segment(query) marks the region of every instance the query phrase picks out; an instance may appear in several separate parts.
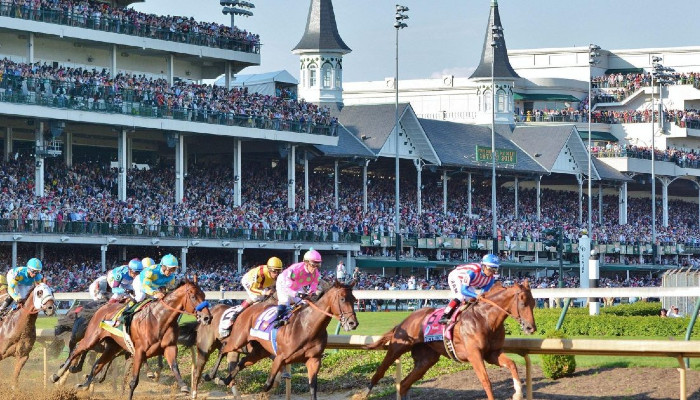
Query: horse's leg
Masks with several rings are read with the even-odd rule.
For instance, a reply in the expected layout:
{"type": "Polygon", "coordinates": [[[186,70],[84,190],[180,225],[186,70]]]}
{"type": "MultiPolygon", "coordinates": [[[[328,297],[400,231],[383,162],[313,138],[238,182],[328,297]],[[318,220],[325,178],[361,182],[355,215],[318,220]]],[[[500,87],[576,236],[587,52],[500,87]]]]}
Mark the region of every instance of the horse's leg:
{"type": "Polygon", "coordinates": [[[278,372],[280,372],[284,364],[284,358],[278,355],[273,361],[272,364],[269,375],[263,388],[263,392],[268,392],[272,387],[275,381],[275,378],[278,372]]]}
{"type": "Polygon", "coordinates": [[[479,349],[473,348],[475,349],[468,349],[467,354],[467,359],[471,364],[486,393],[488,400],[494,400],[494,394],[493,396],[492,386],[485,367],[484,360],[481,353],[479,349]]]}
{"type": "Polygon", "coordinates": [[[132,356],[132,376],[131,380],[129,384],[129,391],[128,400],[132,400],[134,391],[138,384],[139,380],[139,376],[140,370],[142,365],[145,360],[145,354],[141,352],[138,352],[132,356]]]}
{"type": "Polygon", "coordinates": [[[184,382],[181,376],[178,365],[177,360],[177,344],[165,347],[164,354],[167,360],[171,370],[175,376],[177,382],[180,387],[180,391],[183,393],[189,393],[190,391],[188,387],[184,382]]]}
{"type": "MultiPolygon", "coordinates": [[[[203,375],[202,378],[205,381],[210,381],[215,378],[223,358],[227,353],[223,353],[220,351],[219,355],[211,371],[210,372],[203,375]]],[[[206,359],[208,362],[208,360],[210,353],[206,355],[206,359]]],[[[200,358],[201,356],[201,350],[199,350],[200,352],[200,358]]],[[[202,368],[204,367],[203,365],[202,368]]]]}
{"type": "Polygon", "coordinates": [[[439,359],[440,355],[427,344],[422,343],[415,346],[411,349],[411,354],[414,361],[414,367],[408,375],[401,381],[400,386],[399,393],[402,400],[408,399],[407,394],[413,383],[420,379],[439,359]]]}
{"type": "Polygon", "coordinates": [[[385,374],[389,367],[403,354],[410,350],[411,348],[410,344],[395,342],[389,344],[387,352],[382,362],[372,377],[365,393],[361,393],[356,397],[361,398],[367,398],[373,388],[385,374]]]}
{"type": "Polygon", "coordinates": [[[82,338],[84,339],[80,341],[69,355],[65,362],[60,366],[58,371],[51,378],[52,382],[55,383],[65,374],[68,368],[77,357],[79,357],[93,347],[99,340],[99,334],[96,332],[88,337],[82,338]]]}
{"type": "MultiPolygon", "coordinates": [[[[85,360],[88,353],[89,352],[85,352],[81,354],[82,355],[78,358],[77,362],[74,361],[69,368],[69,372],[72,373],[76,373],[82,371],[83,365],[85,360]]],[[[94,363],[95,359],[91,362],[94,363]]]]}
{"type": "Polygon", "coordinates": [[[15,365],[13,375],[12,385],[13,389],[17,388],[18,379],[20,372],[27,361],[29,357],[29,356],[28,352],[27,354],[22,354],[18,356],[16,356],[15,361],[15,365]]]}
{"type": "Polygon", "coordinates": [[[492,364],[497,365],[508,368],[510,371],[512,376],[515,392],[512,400],[523,400],[523,395],[522,382],[521,382],[517,368],[514,362],[503,352],[499,351],[490,353],[486,361],[492,364]]]}
{"type": "Polygon", "coordinates": [[[114,361],[114,358],[108,362],[102,371],[101,375],[97,377],[97,382],[99,383],[103,383],[105,380],[109,372],[109,370],[113,361],[114,361]]]}
{"type": "MultiPolygon", "coordinates": [[[[210,353],[208,351],[204,350],[198,345],[196,348],[197,353],[196,362],[193,375],[191,381],[192,393],[192,397],[194,400],[197,396],[197,390],[200,378],[203,370],[210,357],[210,353]]],[[[214,372],[218,367],[218,363],[220,363],[222,356],[220,355],[216,364],[214,367],[214,372]]],[[[204,380],[207,381],[211,379],[206,374],[204,380]]]]}
{"type": "Polygon", "coordinates": [[[121,351],[121,347],[113,342],[106,345],[104,351],[94,364],[90,372],[86,378],[85,382],[82,383],[76,386],[77,388],[81,388],[85,390],[89,389],[90,386],[96,375],[121,351]]]}
{"type": "Polygon", "coordinates": [[[309,382],[309,387],[311,400],[317,400],[317,377],[321,364],[321,360],[320,356],[317,358],[311,358],[307,359],[306,364],[309,382]]]}
{"type": "Polygon", "coordinates": [[[160,355],[157,358],[157,366],[154,372],[151,368],[147,361],[145,364],[148,370],[147,377],[155,382],[158,382],[160,377],[163,366],[163,357],[164,356],[160,355]]]}

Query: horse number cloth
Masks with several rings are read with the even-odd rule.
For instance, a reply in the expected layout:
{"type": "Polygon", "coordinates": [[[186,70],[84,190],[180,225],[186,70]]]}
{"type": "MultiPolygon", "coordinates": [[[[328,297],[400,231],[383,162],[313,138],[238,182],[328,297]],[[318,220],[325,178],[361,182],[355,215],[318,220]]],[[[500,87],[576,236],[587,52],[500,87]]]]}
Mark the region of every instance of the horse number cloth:
{"type": "Polygon", "coordinates": [[[444,313],[444,309],[440,308],[429,314],[424,318],[423,324],[424,342],[443,341],[443,330],[444,326],[438,323],[444,313]]]}
{"type": "Polygon", "coordinates": [[[277,343],[276,338],[278,329],[273,327],[277,311],[276,307],[274,306],[268,308],[259,315],[254,325],[250,330],[250,335],[254,337],[271,342],[275,356],[277,353],[277,343]]]}

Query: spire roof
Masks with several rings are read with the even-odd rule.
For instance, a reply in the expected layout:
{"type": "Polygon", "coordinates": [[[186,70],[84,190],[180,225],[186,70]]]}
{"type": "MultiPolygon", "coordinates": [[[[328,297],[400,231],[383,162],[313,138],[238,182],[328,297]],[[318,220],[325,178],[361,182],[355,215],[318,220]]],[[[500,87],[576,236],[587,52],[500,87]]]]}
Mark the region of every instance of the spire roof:
{"type": "Polygon", "coordinates": [[[491,9],[488,23],[486,29],[485,38],[480,63],[470,78],[491,78],[491,67],[493,62],[494,71],[493,76],[499,78],[519,78],[519,76],[514,70],[510,64],[507,53],[507,49],[503,33],[496,41],[498,45],[494,48],[492,45],[492,26],[502,26],[498,9],[498,4],[497,0],[491,0],[491,9]]]}
{"type": "Polygon", "coordinates": [[[303,36],[299,42],[292,51],[296,53],[300,53],[309,50],[331,50],[346,54],[352,51],[343,41],[338,32],[332,2],[331,0],[311,0],[307,21],[307,25],[303,36]]]}

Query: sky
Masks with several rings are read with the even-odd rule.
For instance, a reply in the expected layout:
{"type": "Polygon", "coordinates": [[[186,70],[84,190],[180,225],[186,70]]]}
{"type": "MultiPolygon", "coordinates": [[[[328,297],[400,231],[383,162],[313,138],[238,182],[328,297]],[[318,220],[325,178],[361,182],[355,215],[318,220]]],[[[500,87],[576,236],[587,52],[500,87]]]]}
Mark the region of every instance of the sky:
{"type": "MultiPolygon", "coordinates": [[[[594,43],[605,49],[625,49],[659,47],[700,46],[700,24],[692,11],[696,2],[689,0],[540,0],[532,1],[500,0],[499,8],[508,50],[584,46],[594,43]]],[[[403,0],[401,4],[409,7],[407,27],[399,32],[399,79],[421,79],[451,74],[459,77],[468,76],[479,63],[491,0],[403,0]]],[[[352,52],[344,56],[344,82],[351,82],[383,80],[395,74],[396,31],[393,27],[396,0],[333,0],[339,33],[352,52]]],[[[261,35],[261,66],[244,69],[241,74],[258,73],[285,69],[298,79],[299,57],[290,53],[304,33],[310,0],[246,0],[255,4],[253,17],[236,17],[235,26],[261,35]]],[[[192,16],[197,20],[230,24],[230,17],[222,15],[219,0],[145,0],[145,3],[134,3],[134,9],[148,13],[192,16]]]]}

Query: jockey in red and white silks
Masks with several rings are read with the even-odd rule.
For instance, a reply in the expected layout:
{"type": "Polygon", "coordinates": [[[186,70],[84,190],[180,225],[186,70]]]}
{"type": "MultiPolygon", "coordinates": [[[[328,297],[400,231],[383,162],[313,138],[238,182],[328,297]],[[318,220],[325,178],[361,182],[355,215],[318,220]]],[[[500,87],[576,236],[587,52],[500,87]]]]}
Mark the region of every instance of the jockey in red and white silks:
{"type": "Polygon", "coordinates": [[[455,268],[448,276],[448,282],[453,298],[447,306],[441,319],[440,323],[446,324],[449,320],[458,304],[462,301],[475,301],[478,295],[476,289],[482,293],[487,291],[492,287],[495,282],[495,276],[500,265],[498,257],[492,254],[487,254],[482,259],[481,263],[475,263],[460,265],[455,268]]]}

